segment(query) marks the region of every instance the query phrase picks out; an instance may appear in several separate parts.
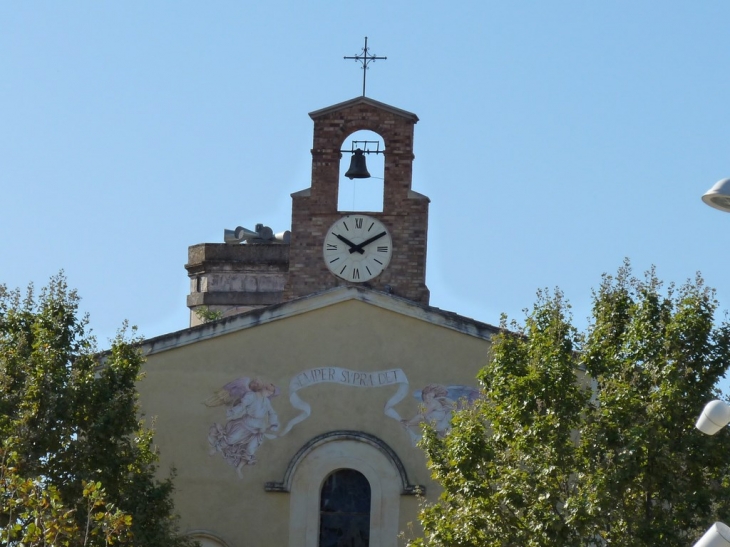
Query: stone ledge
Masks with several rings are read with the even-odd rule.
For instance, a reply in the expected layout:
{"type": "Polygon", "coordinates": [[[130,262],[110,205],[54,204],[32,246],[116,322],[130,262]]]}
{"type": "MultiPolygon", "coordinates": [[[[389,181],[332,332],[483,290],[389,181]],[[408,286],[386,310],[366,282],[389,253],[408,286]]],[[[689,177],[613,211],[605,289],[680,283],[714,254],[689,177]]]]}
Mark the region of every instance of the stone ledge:
{"type": "Polygon", "coordinates": [[[204,243],[190,246],[188,250],[188,263],[184,266],[189,270],[198,269],[200,265],[211,262],[251,264],[265,264],[288,265],[289,259],[289,245],[281,244],[238,244],[234,245],[222,243],[204,243]]]}
{"type": "Polygon", "coordinates": [[[227,291],[223,292],[206,292],[194,293],[187,296],[187,307],[218,305],[231,306],[238,306],[242,305],[253,306],[263,306],[277,304],[282,302],[283,291],[271,292],[260,292],[227,291]]]}

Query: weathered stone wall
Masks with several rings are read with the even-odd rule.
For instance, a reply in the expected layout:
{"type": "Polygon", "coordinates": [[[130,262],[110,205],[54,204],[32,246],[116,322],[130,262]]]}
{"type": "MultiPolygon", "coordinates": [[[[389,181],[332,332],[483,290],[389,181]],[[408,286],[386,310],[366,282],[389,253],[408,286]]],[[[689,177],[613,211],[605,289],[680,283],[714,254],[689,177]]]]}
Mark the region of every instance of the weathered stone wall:
{"type": "Polygon", "coordinates": [[[190,309],[190,326],[195,326],[202,323],[195,313],[203,306],[212,311],[221,311],[225,316],[281,302],[287,275],[289,260],[289,246],[281,244],[200,244],[189,247],[187,269],[190,280],[190,293],[187,299],[187,304],[190,309]]]}

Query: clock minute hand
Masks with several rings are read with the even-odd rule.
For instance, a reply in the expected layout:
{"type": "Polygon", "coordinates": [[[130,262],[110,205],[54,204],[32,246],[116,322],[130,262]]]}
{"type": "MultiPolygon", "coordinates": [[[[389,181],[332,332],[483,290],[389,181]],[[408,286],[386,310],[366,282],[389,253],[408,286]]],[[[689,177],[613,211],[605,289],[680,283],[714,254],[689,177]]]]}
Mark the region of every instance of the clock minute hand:
{"type": "Polygon", "coordinates": [[[364,254],[364,250],[353,243],[349,240],[343,236],[339,234],[334,234],[337,238],[349,246],[349,250],[350,254],[354,253],[355,252],[359,252],[360,254],[364,254]]]}
{"type": "Polygon", "coordinates": [[[356,245],[350,249],[350,253],[356,252],[364,253],[363,248],[373,242],[377,240],[386,235],[385,231],[380,233],[356,245]]]}

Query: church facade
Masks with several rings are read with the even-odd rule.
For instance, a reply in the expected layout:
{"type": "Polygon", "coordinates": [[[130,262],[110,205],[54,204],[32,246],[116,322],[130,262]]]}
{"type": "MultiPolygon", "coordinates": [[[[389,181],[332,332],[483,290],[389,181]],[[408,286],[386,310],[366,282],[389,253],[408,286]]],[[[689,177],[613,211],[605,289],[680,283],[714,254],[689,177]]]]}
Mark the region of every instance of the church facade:
{"type": "Polygon", "coordinates": [[[191,328],[145,341],[147,362],[139,390],[143,414],[154,418],[162,470],[174,466],[177,471],[175,500],[183,531],[197,538],[203,546],[264,547],[396,546],[418,531],[417,514],[420,501],[438,497],[438,486],[431,481],[423,452],[417,445],[423,422],[430,422],[441,435],[448,431],[452,412],[479,397],[475,376],[486,361],[495,327],[429,306],[426,267],[429,199],[411,189],[415,115],[364,96],[310,113],[314,123],[311,187],[293,194],[291,238],[249,238],[246,243],[200,244],[189,248],[191,328]],[[377,212],[337,210],[341,152],[347,138],[360,129],[378,133],[384,144],[383,209],[377,212]],[[224,318],[201,324],[196,310],[218,310],[224,318]]]}

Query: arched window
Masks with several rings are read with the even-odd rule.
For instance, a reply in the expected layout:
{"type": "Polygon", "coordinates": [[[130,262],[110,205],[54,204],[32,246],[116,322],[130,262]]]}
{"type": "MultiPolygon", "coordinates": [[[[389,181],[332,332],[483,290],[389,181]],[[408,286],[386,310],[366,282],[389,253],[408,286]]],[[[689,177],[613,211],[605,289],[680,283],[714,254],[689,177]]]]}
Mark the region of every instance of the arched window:
{"type": "Polygon", "coordinates": [[[361,473],[353,469],[339,469],[328,476],[321,489],[320,506],[319,547],[368,547],[370,530],[371,488],[367,478],[361,473]]]}
{"type": "Polygon", "coordinates": [[[395,453],[379,439],[357,431],[333,431],[311,440],[311,446],[304,447],[295,457],[284,483],[290,492],[290,527],[288,547],[317,547],[334,544],[321,542],[322,499],[332,499],[327,493],[328,487],[323,488],[332,475],[336,476],[345,471],[365,478],[370,494],[370,502],[362,504],[369,513],[370,527],[365,543],[353,543],[370,547],[394,547],[397,543],[401,498],[411,486],[408,482],[402,464],[395,453]]]}

